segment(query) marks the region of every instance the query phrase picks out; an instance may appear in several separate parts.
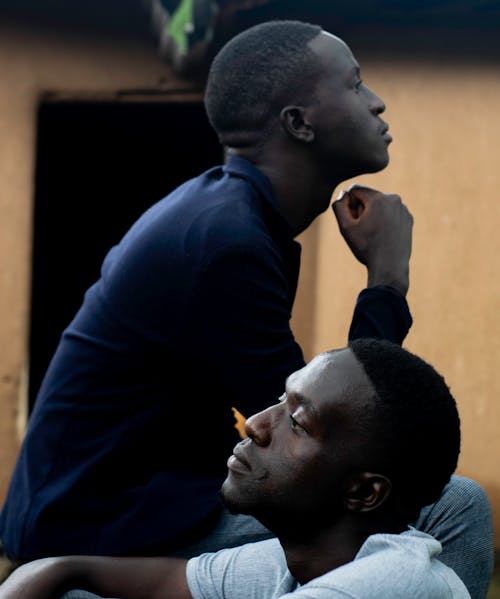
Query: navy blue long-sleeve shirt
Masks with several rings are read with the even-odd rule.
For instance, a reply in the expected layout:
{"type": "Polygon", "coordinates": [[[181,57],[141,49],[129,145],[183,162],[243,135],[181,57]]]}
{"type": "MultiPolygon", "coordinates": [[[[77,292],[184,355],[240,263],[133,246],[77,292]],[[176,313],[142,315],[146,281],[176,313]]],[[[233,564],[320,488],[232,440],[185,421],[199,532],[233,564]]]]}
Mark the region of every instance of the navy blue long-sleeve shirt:
{"type": "MultiPolygon", "coordinates": [[[[276,205],[269,180],[246,160],[231,156],[225,166],[216,167],[189,181],[149,209],[105,258],[99,280],[87,291],[81,308],[63,334],[40,389],[0,518],[0,537],[9,556],[23,560],[58,554],[163,554],[190,540],[192,533],[201,531],[220,507],[219,490],[226,473],[226,460],[238,438],[231,407],[248,416],[272,404],[283,391],[286,376],[305,365],[303,354],[289,326],[299,271],[300,247],[276,205]]],[[[401,343],[412,323],[406,300],[391,288],[377,287],[359,294],[349,337],[377,336],[401,343]]]]}

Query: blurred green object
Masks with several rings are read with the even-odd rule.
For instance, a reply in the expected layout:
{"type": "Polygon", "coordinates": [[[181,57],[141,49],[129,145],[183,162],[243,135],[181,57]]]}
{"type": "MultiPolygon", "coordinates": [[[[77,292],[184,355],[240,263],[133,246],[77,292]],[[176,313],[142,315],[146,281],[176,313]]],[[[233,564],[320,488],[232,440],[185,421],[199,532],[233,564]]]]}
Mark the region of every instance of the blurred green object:
{"type": "Polygon", "coordinates": [[[190,33],[194,30],[193,15],[193,0],[182,0],[180,4],[173,14],[171,19],[166,27],[166,33],[171,36],[171,37],[177,45],[179,51],[183,54],[187,52],[189,46],[188,41],[188,33],[190,33]]]}

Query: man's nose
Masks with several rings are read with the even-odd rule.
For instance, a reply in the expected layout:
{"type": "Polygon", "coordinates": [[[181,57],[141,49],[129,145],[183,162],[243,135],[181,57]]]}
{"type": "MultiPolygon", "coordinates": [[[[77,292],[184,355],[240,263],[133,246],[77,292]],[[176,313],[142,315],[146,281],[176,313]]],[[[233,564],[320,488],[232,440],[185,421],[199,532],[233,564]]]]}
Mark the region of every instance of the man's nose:
{"type": "Polygon", "coordinates": [[[386,106],[383,100],[377,95],[373,92],[372,93],[372,97],[370,103],[370,109],[372,113],[376,115],[381,114],[386,110],[386,106]]]}
{"type": "Polygon", "coordinates": [[[268,445],[271,439],[274,417],[274,412],[277,406],[272,406],[248,418],[245,424],[245,431],[248,437],[258,445],[260,446],[264,446],[268,445]]]}

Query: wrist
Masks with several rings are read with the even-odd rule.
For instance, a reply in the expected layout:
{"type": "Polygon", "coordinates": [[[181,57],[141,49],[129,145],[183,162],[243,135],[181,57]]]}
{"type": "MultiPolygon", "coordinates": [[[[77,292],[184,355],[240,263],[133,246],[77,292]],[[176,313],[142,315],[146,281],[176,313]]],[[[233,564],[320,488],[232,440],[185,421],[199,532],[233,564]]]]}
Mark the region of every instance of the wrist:
{"type": "Polygon", "coordinates": [[[392,273],[375,273],[368,271],[367,287],[369,288],[379,286],[391,287],[400,293],[405,298],[409,287],[409,276],[408,272],[399,274],[396,276],[392,273]]]}

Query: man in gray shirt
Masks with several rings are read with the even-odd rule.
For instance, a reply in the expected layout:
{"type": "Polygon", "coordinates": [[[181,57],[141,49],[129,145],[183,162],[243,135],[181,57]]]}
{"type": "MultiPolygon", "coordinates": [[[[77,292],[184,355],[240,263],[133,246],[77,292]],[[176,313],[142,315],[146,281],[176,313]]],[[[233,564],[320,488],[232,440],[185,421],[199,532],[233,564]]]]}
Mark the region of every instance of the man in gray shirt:
{"type": "MultiPolygon", "coordinates": [[[[244,426],[248,437],[236,445],[227,463],[228,473],[222,487],[222,498],[231,512],[253,515],[275,534],[277,538],[190,558],[139,558],[77,557],[48,558],[29,563],[17,569],[0,588],[0,599],[53,599],[68,589],[79,587],[103,596],[127,599],[233,599],[247,598],[270,599],[290,597],[315,599],[362,598],[470,598],[467,588],[453,570],[439,561],[440,543],[430,535],[410,527],[423,507],[436,501],[456,468],[460,447],[460,424],[456,404],[444,379],[428,363],[392,342],[370,339],[353,340],[347,348],[323,353],[287,378],[286,389],[278,403],[249,418],[244,426]]],[[[65,599],[93,596],[82,590],[65,594],[65,599]]]]}

